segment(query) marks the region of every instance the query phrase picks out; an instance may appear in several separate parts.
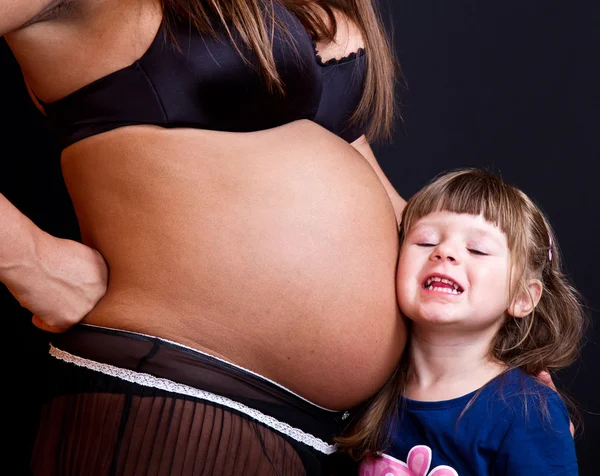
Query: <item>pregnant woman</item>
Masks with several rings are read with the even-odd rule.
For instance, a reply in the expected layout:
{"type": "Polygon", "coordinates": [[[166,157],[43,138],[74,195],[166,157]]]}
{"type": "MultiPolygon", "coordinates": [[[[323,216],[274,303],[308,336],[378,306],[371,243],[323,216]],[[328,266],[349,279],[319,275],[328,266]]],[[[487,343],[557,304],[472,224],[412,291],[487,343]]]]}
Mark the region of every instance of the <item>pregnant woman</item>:
{"type": "Polygon", "coordinates": [[[323,474],[334,440],[360,405],[385,385],[405,346],[405,330],[396,305],[394,277],[398,251],[397,222],[404,203],[384,176],[370,148],[369,139],[387,136],[393,120],[394,60],[372,0],[3,0],[0,6],[0,30],[19,63],[32,100],[48,119],[61,146],[62,172],[78,218],[83,243],[54,238],[38,228],[0,194],[0,279],[20,303],[34,314],[33,324],[52,333],[48,388],[31,465],[34,475],[232,474],[323,474]]]}

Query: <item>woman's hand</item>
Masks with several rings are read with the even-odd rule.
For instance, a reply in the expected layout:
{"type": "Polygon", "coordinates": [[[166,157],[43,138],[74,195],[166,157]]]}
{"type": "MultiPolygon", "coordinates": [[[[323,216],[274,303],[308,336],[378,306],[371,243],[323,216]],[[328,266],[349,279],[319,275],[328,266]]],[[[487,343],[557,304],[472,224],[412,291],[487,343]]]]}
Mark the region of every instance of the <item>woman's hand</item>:
{"type": "MultiPolygon", "coordinates": [[[[555,385],[549,372],[545,371],[543,371],[538,374],[537,378],[543,383],[551,388],[556,391],[557,389],[555,385]]],[[[572,436],[574,437],[575,432],[575,428],[573,423],[574,422],[570,421],[570,431],[572,436]]]]}
{"type": "Polygon", "coordinates": [[[19,279],[7,284],[9,290],[22,306],[28,309],[34,314],[32,320],[33,324],[42,330],[57,333],[63,332],[79,322],[90,312],[105,294],[108,280],[108,270],[105,260],[99,252],[78,242],[58,238],[45,233],[36,241],[36,260],[25,265],[21,271],[19,279]]]}

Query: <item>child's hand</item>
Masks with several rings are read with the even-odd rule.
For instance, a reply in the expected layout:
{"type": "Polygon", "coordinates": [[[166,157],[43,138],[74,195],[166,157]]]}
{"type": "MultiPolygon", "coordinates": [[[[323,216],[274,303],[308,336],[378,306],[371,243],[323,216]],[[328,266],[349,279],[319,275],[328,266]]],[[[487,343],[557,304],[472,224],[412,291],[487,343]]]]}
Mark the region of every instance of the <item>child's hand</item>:
{"type": "MultiPolygon", "coordinates": [[[[557,389],[554,383],[550,374],[546,371],[543,371],[539,373],[537,377],[540,381],[556,391],[557,389]]],[[[574,437],[575,431],[574,425],[572,421],[570,421],[570,431],[572,436],[574,437]]]]}

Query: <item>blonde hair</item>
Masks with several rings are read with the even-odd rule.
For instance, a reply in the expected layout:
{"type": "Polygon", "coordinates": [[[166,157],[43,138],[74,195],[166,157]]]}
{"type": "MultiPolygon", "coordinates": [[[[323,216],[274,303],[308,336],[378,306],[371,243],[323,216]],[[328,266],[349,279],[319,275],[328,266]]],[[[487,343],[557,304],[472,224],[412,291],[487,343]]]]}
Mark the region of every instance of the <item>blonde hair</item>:
{"type": "Polygon", "coordinates": [[[165,14],[165,25],[167,33],[172,37],[170,25],[174,19],[182,17],[190,20],[192,25],[204,34],[216,35],[215,25],[211,24],[211,17],[218,18],[239,54],[245,59],[234,39],[233,32],[237,33],[244,45],[253,51],[258,61],[260,73],[268,88],[273,92],[285,94],[285,87],[282,83],[276,68],[272,47],[275,26],[278,22],[274,12],[274,2],[279,1],[297,17],[314,41],[325,40],[333,41],[337,28],[334,10],[343,14],[358,27],[365,43],[367,68],[362,97],[358,106],[349,120],[350,124],[365,124],[368,128],[367,137],[371,140],[391,137],[396,110],[395,91],[396,79],[400,73],[400,69],[394,57],[389,39],[385,33],[379,12],[373,5],[374,0],[160,0],[165,14]]]}
{"type": "MultiPolygon", "coordinates": [[[[487,221],[496,225],[506,235],[516,279],[510,285],[511,297],[520,292],[527,292],[527,279],[538,278],[544,287],[540,300],[529,315],[520,319],[508,318],[495,336],[490,347],[490,357],[505,364],[508,369],[519,368],[534,377],[543,371],[551,371],[569,366],[578,356],[587,319],[579,295],[562,270],[560,253],[555,235],[544,213],[525,193],[494,175],[477,169],[462,169],[442,174],[414,195],[404,209],[399,230],[401,244],[415,222],[433,212],[442,211],[483,216],[487,221]]],[[[373,399],[368,408],[338,441],[340,449],[358,457],[379,451],[387,444],[390,429],[388,425],[400,399],[409,359],[403,358],[392,378],[373,399]]]]}

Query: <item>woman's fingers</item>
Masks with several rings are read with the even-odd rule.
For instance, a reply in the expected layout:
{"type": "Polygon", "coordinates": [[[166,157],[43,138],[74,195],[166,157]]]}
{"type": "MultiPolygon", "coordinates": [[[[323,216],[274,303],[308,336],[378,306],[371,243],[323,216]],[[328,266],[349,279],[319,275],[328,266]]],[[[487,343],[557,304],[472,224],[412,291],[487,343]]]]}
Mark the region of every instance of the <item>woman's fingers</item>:
{"type": "Polygon", "coordinates": [[[33,315],[32,320],[33,325],[42,330],[53,333],[62,333],[67,331],[70,327],[62,327],[52,326],[43,321],[42,319],[35,315],[33,315]]]}
{"type": "MultiPolygon", "coordinates": [[[[557,391],[557,389],[549,372],[545,371],[543,371],[538,374],[538,378],[540,381],[554,390],[557,391]]],[[[574,438],[575,431],[575,428],[573,422],[571,420],[569,421],[571,434],[574,438]]]]}

